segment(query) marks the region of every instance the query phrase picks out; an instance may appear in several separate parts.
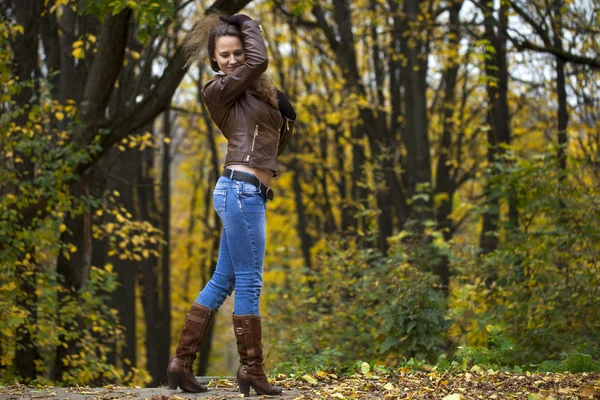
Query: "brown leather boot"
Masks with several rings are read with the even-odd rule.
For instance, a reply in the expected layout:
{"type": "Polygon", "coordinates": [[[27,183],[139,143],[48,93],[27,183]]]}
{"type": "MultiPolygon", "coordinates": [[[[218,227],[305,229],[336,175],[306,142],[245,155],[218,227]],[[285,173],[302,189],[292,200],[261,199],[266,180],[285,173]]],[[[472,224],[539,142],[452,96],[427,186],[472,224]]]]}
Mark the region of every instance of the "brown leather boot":
{"type": "Polygon", "coordinates": [[[178,386],[185,392],[197,393],[208,391],[207,387],[198,383],[193,372],[193,363],[204,341],[204,337],[214,318],[214,311],[206,307],[194,302],[189,311],[186,315],[184,327],[181,333],[175,356],[171,357],[167,370],[168,380],[168,385],[170,390],[176,390],[178,386]]]}
{"type": "Polygon", "coordinates": [[[251,386],[259,395],[282,395],[282,388],[272,386],[269,383],[263,369],[262,332],[260,317],[253,315],[233,315],[233,321],[234,329],[240,360],[240,364],[237,374],[237,378],[241,393],[248,398],[251,386]]]}

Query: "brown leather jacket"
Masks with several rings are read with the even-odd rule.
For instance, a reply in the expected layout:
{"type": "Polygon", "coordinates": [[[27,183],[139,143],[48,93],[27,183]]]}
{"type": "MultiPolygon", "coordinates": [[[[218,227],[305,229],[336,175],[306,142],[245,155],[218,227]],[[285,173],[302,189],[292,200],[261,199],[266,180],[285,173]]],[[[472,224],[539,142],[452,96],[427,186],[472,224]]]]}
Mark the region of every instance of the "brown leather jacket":
{"type": "Polygon", "coordinates": [[[253,84],[268,67],[268,56],[258,21],[243,21],[241,28],[245,49],[245,63],[239,66],[229,75],[219,72],[217,76],[205,84],[202,92],[209,111],[213,120],[228,140],[227,153],[224,165],[240,164],[271,171],[273,176],[277,176],[277,158],[288,144],[293,129],[294,121],[283,117],[278,109],[274,107],[256,91],[252,88],[253,84]]]}

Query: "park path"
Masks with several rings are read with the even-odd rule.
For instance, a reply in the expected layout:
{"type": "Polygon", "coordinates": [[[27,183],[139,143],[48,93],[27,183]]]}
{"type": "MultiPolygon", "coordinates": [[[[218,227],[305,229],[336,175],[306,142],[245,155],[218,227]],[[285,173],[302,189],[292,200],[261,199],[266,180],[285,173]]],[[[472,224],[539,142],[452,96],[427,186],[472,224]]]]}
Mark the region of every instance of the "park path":
{"type": "MultiPolygon", "coordinates": [[[[241,398],[236,381],[225,379],[210,382],[208,393],[186,393],[179,390],[173,391],[166,387],[148,388],[136,388],[113,386],[108,386],[100,388],[78,387],[63,388],[57,387],[46,387],[38,388],[29,386],[19,385],[0,387],[0,400],[111,400],[115,399],[124,400],[169,400],[192,399],[220,400],[241,398]]],[[[260,396],[261,399],[271,399],[290,400],[303,397],[302,392],[307,393],[311,388],[307,386],[303,388],[288,388],[285,383],[276,383],[284,388],[283,396],[260,396]]],[[[197,379],[204,383],[208,383],[206,379],[197,379]]]]}

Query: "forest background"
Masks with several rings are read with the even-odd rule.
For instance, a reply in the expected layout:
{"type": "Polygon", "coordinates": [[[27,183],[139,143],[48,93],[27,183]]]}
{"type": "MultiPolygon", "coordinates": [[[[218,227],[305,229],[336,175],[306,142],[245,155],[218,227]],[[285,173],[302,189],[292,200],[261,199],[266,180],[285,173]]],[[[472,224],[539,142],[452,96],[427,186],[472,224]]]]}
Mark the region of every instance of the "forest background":
{"type": "MultiPolygon", "coordinates": [[[[270,54],[270,74],[296,107],[298,118],[290,148],[280,159],[280,176],[274,180],[275,200],[268,204],[268,240],[262,310],[269,367],[288,372],[336,367],[341,370],[360,360],[389,367],[426,362],[449,366],[491,365],[515,369],[587,371],[600,369],[600,159],[600,4],[590,0],[215,0],[4,0],[0,6],[0,194],[0,381],[98,385],[112,383],[155,386],[166,381],[166,366],[182,328],[184,314],[215,268],[221,226],[211,206],[212,190],[222,166],[226,142],[209,118],[198,89],[212,74],[205,64],[186,67],[181,45],[196,16],[204,12],[246,13],[261,22],[270,54]]],[[[228,301],[220,311],[196,366],[197,374],[230,375],[237,368],[228,301]]]]}

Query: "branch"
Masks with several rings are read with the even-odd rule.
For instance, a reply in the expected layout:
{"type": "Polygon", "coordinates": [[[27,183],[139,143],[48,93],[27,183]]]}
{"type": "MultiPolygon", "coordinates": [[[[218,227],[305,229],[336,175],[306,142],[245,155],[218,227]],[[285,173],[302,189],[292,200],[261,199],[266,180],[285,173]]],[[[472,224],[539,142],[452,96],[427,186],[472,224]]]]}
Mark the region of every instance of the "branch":
{"type": "Polygon", "coordinates": [[[98,42],[97,53],[93,61],[88,75],[86,80],[82,100],[84,105],[83,118],[84,121],[95,121],[103,119],[108,102],[115,85],[115,82],[122,68],[123,64],[124,53],[127,41],[127,33],[129,22],[132,12],[131,8],[127,8],[118,14],[110,17],[105,21],[98,42]]]}
{"type": "MultiPolygon", "coordinates": [[[[582,56],[574,54],[564,49],[553,46],[547,32],[529,15],[523,10],[512,0],[508,0],[510,4],[520,17],[521,16],[534,29],[544,43],[544,46],[538,45],[525,38],[518,39],[509,34],[508,29],[502,27],[496,19],[491,14],[489,18],[493,19],[495,25],[501,28],[503,33],[517,49],[521,50],[525,49],[551,54],[565,61],[600,69],[600,57],[595,58],[582,56]]],[[[490,11],[485,6],[474,2],[482,11],[490,11]]]]}
{"type": "Polygon", "coordinates": [[[280,1],[274,0],[274,4],[279,11],[287,17],[291,19],[296,25],[312,29],[318,28],[320,26],[315,22],[307,20],[295,15],[289,11],[285,9],[280,1]]]}
{"type": "MultiPolygon", "coordinates": [[[[90,124],[82,136],[85,144],[91,144],[100,132],[107,132],[100,142],[102,149],[91,157],[89,161],[80,165],[77,171],[82,173],[95,163],[116,143],[120,141],[133,131],[145,125],[152,120],[169,106],[173,95],[187,71],[185,67],[186,61],[183,49],[179,45],[164,72],[154,87],[141,102],[132,104],[122,113],[109,120],[98,118],[89,118],[83,119],[90,124]]],[[[216,0],[204,13],[209,14],[217,10],[233,15],[253,0],[216,0]]],[[[114,84],[114,78],[108,85],[109,78],[101,76],[100,78],[108,87],[99,87],[99,83],[91,84],[85,91],[88,99],[92,99],[94,94],[92,87],[101,92],[107,91],[109,96],[114,84]]],[[[96,112],[96,116],[100,116],[100,108],[90,108],[96,112]]],[[[122,66],[122,60],[117,64],[119,71],[122,66]]],[[[103,58],[99,52],[95,59],[103,58]]]]}
{"type": "Polygon", "coordinates": [[[508,38],[515,47],[520,50],[526,49],[536,51],[538,52],[551,54],[567,62],[572,62],[576,64],[589,66],[596,69],[600,69],[600,57],[594,58],[577,55],[560,48],[551,45],[541,46],[535,44],[525,39],[519,40],[507,34],[508,38]]]}

